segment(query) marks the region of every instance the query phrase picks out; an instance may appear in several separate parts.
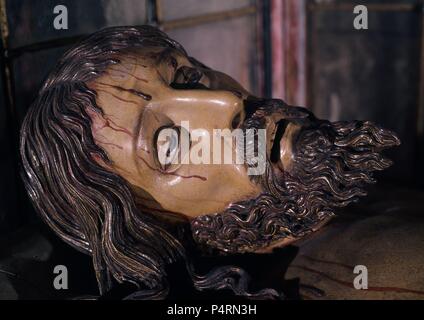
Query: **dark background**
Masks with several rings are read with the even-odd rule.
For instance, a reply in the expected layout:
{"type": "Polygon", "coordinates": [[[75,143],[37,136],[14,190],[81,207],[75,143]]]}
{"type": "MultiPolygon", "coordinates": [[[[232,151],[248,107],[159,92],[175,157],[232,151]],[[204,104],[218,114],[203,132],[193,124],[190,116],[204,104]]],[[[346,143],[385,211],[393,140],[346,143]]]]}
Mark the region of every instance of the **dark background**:
{"type": "MultiPolygon", "coordinates": [[[[44,290],[47,296],[51,295],[51,285],[42,290],[37,279],[29,281],[19,275],[32,272],[40,277],[51,277],[52,269],[45,265],[65,264],[72,267],[86,283],[74,287],[72,292],[63,293],[64,297],[85,293],[84,285],[95,287],[93,277],[79,261],[90,261],[64,245],[40,223],[29,202],[19,176],[20,162],[18,152],[19,127],[43,80],[65,50],[83,36],[107,26],[150,24],[158,26],[183,45],[189,54],[211,67],[230,74],[254,94],[278,97],[281,89],[276,73],[288,78],[303,77],[304,87],[300,93],[308,107],[320,117],[337,120],[367,119],[398,132],[403,146],[389,153],[395,164],[391,169],[379,175],[383,185],[401,186],[408,189],[421,189],[423,185],[424,144],[423,139],[424,115],[424,54],[423,1],[413,0],[326,1],[298,0],[207,0],[89,0],[0,0],[0,26],[2,39],[0,51],[0,253],[0,276],[9,277],[35,290],[26,289],[29,298],[44,290]],[[301,61],[296,62],[306,68],[291,68],[290,61],[283,71],[277,69],[280,64],[275,59],[278,44],[274,41],[277,28],[290,28],[282,31],[290,35],[283,43],[293,41],[305,49],[301,61]],[[279,24],[272,20],[278,13],[276,8],[282,4],[286,8],[294,5],[305,17],[304,23],[293,30],[283,22],[279,24]],[[356,30],[352,27],[354,4],[366,4],[369,10],[369,30],[356,30]],[[60,3],[68,8],[69,30],[55,30],[53,8],[60,3]],[[28,244],[35,245],[36,249],[27,251],[28,244]]],[[[287,94],[288,103],[298,103],[287,94]]],[[[15,298],[26,298],[20,292],[15,298]]],[[[2,287],[0,295],[8,290],[2,287]]]]}

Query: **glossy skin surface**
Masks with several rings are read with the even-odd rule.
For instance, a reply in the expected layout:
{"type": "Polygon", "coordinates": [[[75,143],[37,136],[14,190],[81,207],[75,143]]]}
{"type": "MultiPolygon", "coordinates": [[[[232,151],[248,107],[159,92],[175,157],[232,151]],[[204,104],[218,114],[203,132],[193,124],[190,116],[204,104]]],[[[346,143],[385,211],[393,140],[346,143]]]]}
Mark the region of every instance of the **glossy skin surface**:
{"type": "MultiPolygon", "coordinates": [[[[241,85],[225,74],[205,68],[196,62],[192,63],[188,58],[176,50],[162,48],[146,47],[119,57],[120,63],[108,68],[107,72],[87,85],[97,92],[97,103],[104,114],[91,112],[93,137],[98,145],[105,150],[112,162],[112,166],[103,165],[120,175],[131,184],[138,201],[145,207],[176,213],[191,217],[222,211],[232,203],[256,197],[261,193],[261,188],[250,180],[245,164],[172,164],[165,168],[157,159],[158,146],[155,140],[160,128],[179,126],[182,121],[189,121],[190,133],[195,130],[208,134],[212,137],[214,129],[235,129],[241,124],[245,116],[243,101],[250,94],[241,85]]],[[[286,151],[281,157],[291,159],[286,151]]],[[[190,150],[195,147],[196,141],[190,145],[190,150]]],[[[189,154],[181,154],[182,159],[189,154]]],[[[276,129],[270,126],[270,130],[276,129]]]]}
{"type": "Polygon", "coordinates": [[[107,28],[89,36],[65,53],[48,77],[22,123],[20,146],[24,184],[37,210],[52,230],[73,247],[91,256],[101,294],[109,292],[117,282],[130,282],[142,290],[135,293],[138,299],[157,299],[167,297],[173,276],[165,267],[172,264],[185,266],[195,288],[201,291],[228,288],[241,297],[282,298],[277,290],[266,288],[257,292],[249,292],[249,274],[237,264],[224,264],[205,273],[191,266],[193,255],[218,253],[237,254],[266,251],[304,237],[318,229],[335,215],[335,211],[365,195],[364,186],[374,182],[373,172],[387,169],[391,163],[381,152],[400,143],[395,134],[369,121],[329,121],[317,118],[305,108],[289,106],[283,100],[254,97],[227,75],[210,69],[186,54],[183,47],[153,26],[107,28]],[[204,140],[217,137],[216,130],[233,132],[237,130],[244,140],[240,164],[239,143],[233,143],[240,135],[217,138],[222,146],[203,149],[204,140]],[[185,149],[180,137],[166,141],[159,138],[167,130],[191,136],[185,149]],[[219,152],[225,159],[228,149],[233,161],[223,164],[221,159],[215,161],[219,152]],[[162,155],[179,158],[177,162],[165,163],[159,160],[162,155]],[[250,174],[257,163],[263,170],[250,174]],[[212,163],[203,163],[204,159],[213,159],[212,163]]]}

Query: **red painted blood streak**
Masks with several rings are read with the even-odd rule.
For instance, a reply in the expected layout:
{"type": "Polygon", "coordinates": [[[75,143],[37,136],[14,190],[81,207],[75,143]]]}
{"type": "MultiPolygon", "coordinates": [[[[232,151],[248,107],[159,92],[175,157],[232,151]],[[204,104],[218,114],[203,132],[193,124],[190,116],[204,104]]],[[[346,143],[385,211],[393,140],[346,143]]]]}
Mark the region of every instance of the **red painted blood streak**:
{"type": "Polygon", "coordinates": [[[102,118],[104,121],[103,126],[96,130],[96,131],[101,130],[105,128],[110,128],[110,129],[115,131],[124,133],[131,137],[133,137],[133,134],[127,129],[118,125],[109,118],[108,117],[104,117],[102,118]]]}
{"type": "Polygon", "coordinates": [[[124,99],[106,90],[98,89],[95,91],[102,92],[106,93],[112,96],[116,99],[126,103],[130,103],[135,105],[139,105],[138,104],[137,102],[124,99]]]}
{"type": "Polygon", "coordinates": [[[170,175],[179,177],[187,179],[190,178],[196,178],[206,182],[207,178],[202,176],[196,175],[191,175],[187,176],[181,175],[175,173],[165,172],[161,170],[155,168],[150,165],[146,160],[139,156],[137,157],[142,160],[146,165],[151,170],[159,172],[165,175],[170,175]]]}
{"type": "MultiPolygon", "coordinates": [[[[103,117],[101,118],[105,121],[102,127],[98,128],[93,132],[97,133],[100,129],[101,130],[107,127],[115,131],[122,132],[130,136],[131,137],[133,137],[132,133],[128,130],[123,127],[119,126],[108,117],[103,117]],[[110,126],[111,122],[115,127],[110,126]]],[[[116,144],[110,143],[112,142],[103,141],[96,139],[96,141],[102,144],[111,145],[116,147],[122,150],[124,148],[123,147],[116,144]]],[[[150,154],[150,151],[142,147],[140,147],[140,151],[141,150],[149,154],[150,154]]],[[[100,134],[98,134],[100,138],[107,139],[104,135],[100,134]]]]}
{"type": "MultiPolygon", "coordinates": [[[[305,270],[306,271],[320,275],[329,280],[349,288],[354,289],[355,289],[352,282],[341,280],[331,276],[325,273],[311,268],[298,265],[291,265],[291,267],[305,270]]],[[[406,293],[416,294],[420,295],[424,295],[424,291],[414,290],[404,288],[392,287],[368,287],[368,289],[363,291],[387,292],[406,293]]]]}
{"type": "Polygon", "coordinates": [[[96,83],[98,84],[110,87],[117,90],[121,92],[127,92],[139,97],[147,101],[150,101],[152,98],[152,96],[148,94],[146,94],[138,90],[125,88],[120,86],[110,84],[99,82],[96,83]]]}

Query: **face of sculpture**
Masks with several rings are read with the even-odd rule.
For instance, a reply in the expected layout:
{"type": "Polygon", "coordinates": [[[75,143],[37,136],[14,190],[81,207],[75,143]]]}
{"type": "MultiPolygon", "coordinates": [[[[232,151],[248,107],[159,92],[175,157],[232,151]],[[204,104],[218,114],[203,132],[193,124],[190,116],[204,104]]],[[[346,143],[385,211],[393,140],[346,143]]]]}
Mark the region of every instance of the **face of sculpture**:
{"type": "MultiPolygon", "coordinates": [[[[229,76],[190,62],[189,58],[175,49],[149,47],[121,55],[119,64],[112,66],[100,77],[88,85],[97,92],[97,102],[104,114],[91,112],[92,122],[92,133],[96,143],[104,149],[112,161],[108,168],[125,178],[133,187],[140,205],[151,210],[156,209],[191,217],[219,212],[236,202],[257,197],[263,190],[262,186],[254,182],[248,175],[246,164],[236,164],[236,143],[230,146],[234,161],[228,163],[193,163],[189,158],[198,143],[215,135],[217,130],[233,130],[242,127],[248,113],[246,100],[250,98],[250,94],[239,84],[229,76]],[[199,137],[198,141],[191,141],[186,153],[182,153],[181,141],[176,141],[175,146],[161,145],[158,139],[163,129],[175,129],[179,133],[185,129],[191,138],[196,131],[199,137]],[[176,163],[165,165],[159,159],[163,150],[175,153],[180,160],[176,163]],[[181,123],[189,123],[189,128],[181,127],[181,123]]],[[[281,171],[285,165],[289,169],[292,160],[291,149],[291,137],[298,127],[294,126],[288,129],[285,138],[282,131],[275,143],[283,146],[274,167],[281,171]]],[[[267,153],[269,158],[277,129],[277,122],[285,116],[277,111],[267,117],[266,129],[268,134],[267,153]]],[[[207,158],[214,159],[214,149],[210,148],[207,158]]],[[[305,117],[307,112],[301,113],[294,107],[292,112],[305,117]]],[[[222,149],[227,142],[222,135],[221,142],[222,149]]]]}
{"type": "MultiPolygon", "coordinates": [[[[225,74],[206,68],[175,49],[156,47],[146,47],[120,54],[118,63],[111,66],[87,86],[97,92],[97,102],[104,114],[88,110],[92,121],[92,133],[95,141],[107,154],[111,162],[107,164],[98,159],[99,164],[121,176],[130,184],[139,207],[168,216],[176,214],[191,218],[195,239],[227,251],[244,251],[259,250],[272,245],[286,243],[318,228],[332,216],[332,207],[345,205],[364,193],[360,186],[373,180],[367,173],[389,166],[389,162],[381,157],[377,163],[369,163],[381,148],[399,143],[389,132],[380,131],[369,123],[331,124],[327,121],[318,120],[306,109],[288,106],[279,100],[262,100],[253,97],[234,80],[225,74]],[[266,170],[259,176],[248,176],[249,163],[193,163],[191,156],[203,139],[211,139],[217,130],[265,129],[266,170]],[[177,134],[168,141],[159,139],[164,129],[172,130],[177,134]],[[187,149],[183,151],[181,137],[184,130],[191,139],[187,149]],[[358,168],[358,164],[346,162],[347,149],[361,166],[367,161],[367,167],[358,168]],[[161,154],[174,155],[178,160],[171,163],[161,161],[161,154]],[[262,202],[266,203],[260,213],[253,211],[262,202]],[[236,215],[231,213],[238,204],[243,209],[236,215]],[[239,221],[241,216],[249,217],[242,225],[239,221]],[[338,140],[345,140],[345,146],[340,146],[338,140]],[[235,238],[232,232],[237,229],[239,236],[235,238]],[[199,139],[193,141],[194,131],[199,139]],[[371,136],[363,135],[370,130],[371,136]],[[254,198],[254,203],[246,204],[254,198]]],[[[201,158],[213,159],[217,150],[212,147],[201,158]]],[[[231,145],[234,161],[237,145],[231,145]]],[[[222,146],[229,142],[220,137],[222,146]]]]}

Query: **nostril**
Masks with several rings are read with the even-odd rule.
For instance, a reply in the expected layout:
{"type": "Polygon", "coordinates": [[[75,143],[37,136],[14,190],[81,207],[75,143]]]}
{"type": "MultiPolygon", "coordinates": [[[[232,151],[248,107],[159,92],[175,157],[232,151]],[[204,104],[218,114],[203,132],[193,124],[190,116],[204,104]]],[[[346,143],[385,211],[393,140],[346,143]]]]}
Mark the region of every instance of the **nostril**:
{"type": "Polygon", "coordinates": [[[239,127],[241,120],[241,112],[240,112],[236,114],[233,119],[231,125],[233,130],[234,129],[235,129],[239,127]]]}

